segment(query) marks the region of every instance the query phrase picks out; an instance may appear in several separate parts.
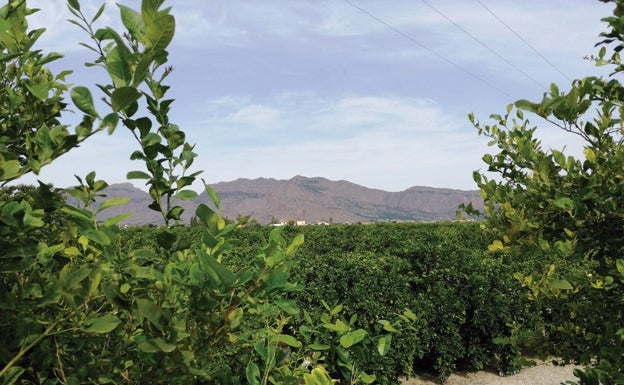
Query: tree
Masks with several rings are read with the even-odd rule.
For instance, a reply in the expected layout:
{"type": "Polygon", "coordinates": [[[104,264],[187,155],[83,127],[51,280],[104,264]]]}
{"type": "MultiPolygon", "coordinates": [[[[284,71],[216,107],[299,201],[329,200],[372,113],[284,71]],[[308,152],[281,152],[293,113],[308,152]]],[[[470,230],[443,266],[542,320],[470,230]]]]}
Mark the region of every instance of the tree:
{"type": "Polygon", "coordinates": [[[624,47],[624,0],[600,0],[615,5],[613,16],[603,19],[610,27],[598,44],[602,46],[597,56],[592,58],[599,65],[610,65],[615,68],[610,78],[587,77],[573,81],[569,91],[563,93],[554,83],[540,102],[519,101],[507,107],[505,115],[491,115],[492,125],[482,124],[472,115],[468,116],[480,135],[486,136],[497,149],[496,153],[483,155],[488,174],[475,171],[474,178],[485,201],[486,226],[498,230],[499,239],[490,246],[491,251],[512,248],[527,254],[537,252],[544,268],[530,275],[517,274],[517,278],[527,287],[529,299],[548,301],[551,313],[546,319],[545,343],[553,353],[591,366],[576,373],[581,384],[602,384],[624,383],[624,279],[624,122],[624,87],[616,78],[624,69],[619,53],[624,47]],[[578,158],[565,154],[564,149],[544,149],[536,135],[537,129],[524,115],[531,112],[557,128],[583,139],[583,156],[578,158]],[[608,56],[606,48],[614,51],[608,56]]]}
{"type": "MultiPolygon", "coordinates": [[[[0,385],[19,383],[136,383],[181,384],[197,383],[248,384],[332,384],[330,373],[341,373],[337,367],[356,368],[348,351],[370,345],[370,335],[355,342],[348,327],[335,337],[329,330],[328,339],[346,345],[340,362],[324,362],[318,347],[304,345],[285,330],[291,318],[299,314],[298,305],[283,294],[301,287],[289,280],[294,255],[304,236],[297,236],[288,244],[277,227],[262,242],[262,252],[249,257],[248,265],[235,271],[224,258],[237,243],[228,235],[239,224],[229,223],[219,214],[220,200],[214,189],[205,186],[215,208],[199,204],[194,219],[201,228],[201,240],[189,246],[169,226],[158,230],[154,249],[123,250],[118,224],[128,213],[99,222],[96,214],[127,201],[122,198],[108,198],[95,207],[95,197],[105,197],[106,183],[93,172],[78,178],[78,185],[59,192],[46,185],[0,192],[0,385]],[[70,194],[82,207],[66,204],[64,194],[70,194]],[[293,353],[286,359],[286,346],[293,353]]],[[[174,35],[175,20],[163,0],[142,0],[139,11],[118,4],[124,34],[108,27],[94,28],[105,9],[103,4],[91,18],[82,13],[79,0],[66,1],[75,18],[71,22],[85,31],[92,44],[83,44],[97,56],[88,66],[103,68],[111,82],[97,86],[111,111],[103,116],[95,108],[91,91],[83,86],[70,87],[63,82],[68,70],[54,76],[45,65],[61,56],[30,49],[44,30],[28,31],[27,16],[34,12],[21,0],[11,0],[0,9],[0,185],[15,180],[28,173],[34,173],[102,130],[112,134],[120,124],[132,132],[139,147],[129,157],[143,162],[145,171],[130,171],[127,178],[146,180],[152,201],[149,207],[162,215],[167,225],[176,225],[183,210],[174,200],[196,198],[196,193],[188,189],[200,172],[188,172],[196,157],[182,130],[168,119],[173,100],[164,98],[169,88],[164,82],[170,72],[167,48],[174,35]],[[84,116],[73,132],[61,122],[67,106],[64,100],[65,91],[84,116]]],[[[347,374],[367,384],[375,379],[358,367],[347,374]]],[[[391,339],[384,335],[377,340],[385,355],[391,339]]]]}

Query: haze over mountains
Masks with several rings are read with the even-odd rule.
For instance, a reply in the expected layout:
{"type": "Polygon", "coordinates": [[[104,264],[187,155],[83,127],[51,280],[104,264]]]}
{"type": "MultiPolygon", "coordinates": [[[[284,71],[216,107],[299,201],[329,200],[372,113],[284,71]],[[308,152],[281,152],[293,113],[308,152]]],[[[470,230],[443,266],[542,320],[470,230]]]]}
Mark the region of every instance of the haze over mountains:
{"type": "MultiPolygon", "coordinates": [[[[273,221],[303,221],[307,224],[328,223],[350,223],[384,221],[438,221],[455,219],[457,207],[463,203],[471,203],[478,208],[483,206],[479,192],[475,190],[470,191],[416,186],[400,192],[390,192],[369,188],[346,181],[333,181],[320,177],[311,178],[299,176],[286,180],[278,180],[270,178],[248,179],[238,179],[234,181],[216,183],[211,186],[219,193],[221,203],[222,213],[225,217],[234,218],[240,215],[249,215],[261,224],[267,224],[273,221]]],[[[108,198],[122,196],[132,199],[128,204],[105,211],[106,217],[132,211],[135,215],[122,223],[130,225],[151,224],[161,224],[162,220],[158,213],[147,208],[150,201],[150,195],[128,183],[110,185],[106,192],[108,198]]],[[[195,201],[188,201],[179,203],[185,208],[184,219],[188,221],[199,203],[211,203],[209,198],[204,191],[195,201]]]]}

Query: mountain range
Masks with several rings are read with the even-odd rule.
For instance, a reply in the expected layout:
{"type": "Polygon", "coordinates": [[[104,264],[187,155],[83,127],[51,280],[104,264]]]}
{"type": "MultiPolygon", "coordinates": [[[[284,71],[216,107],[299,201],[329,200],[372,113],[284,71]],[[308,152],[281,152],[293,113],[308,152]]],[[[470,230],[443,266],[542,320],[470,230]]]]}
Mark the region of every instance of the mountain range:
{"type": "MultiPolygon", "coordinates": [[[[480,208],[484,205],[477,190],[462,190],[416,186],[399,192],[391,192],[369,188],[343,180],[332,181],[325,178],[297,176],[287,180],[280,180],[269,178],[247,179],[243,178],[228,182],[222,182],[211,185],[219,194],[223,216],[234,219],[238,216],[248,215],[261,224],[296,222],[309,224],[326,223],[350,223],[384,221],[439,221],[456,219],[456,209],[461,204],[472,203],[475,208],[480,208]]],[[[125,205],[110,208],[102,212],[102,219],[125,212],[133,213],[132,217],[122,223],[130,225],[159,224],[163,222],[158,213],[146,207],[151,201],[149,194],[129,183],[111,184],[105,191],[107,198],[118,197],[130,197],[130,202],[125,205]]],[[[199,203],[206,203],[212,205],[207,193],[203,192],[193,201],[178,202],[186,209],[182,219],[189,221],[199,203]]]]}

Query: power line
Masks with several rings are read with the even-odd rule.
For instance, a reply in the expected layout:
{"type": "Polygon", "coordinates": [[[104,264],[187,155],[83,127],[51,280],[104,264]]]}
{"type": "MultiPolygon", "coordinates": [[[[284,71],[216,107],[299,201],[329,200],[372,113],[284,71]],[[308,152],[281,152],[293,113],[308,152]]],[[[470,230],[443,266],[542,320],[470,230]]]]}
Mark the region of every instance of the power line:
{"type": "Polygon", "coordinates": [[[475,0],[486,10],[502,24],[520,40],[527,46],[532,50],[539,56],[548,64],[560,74],[568,80],[571,81],[573,80],[563,72],[550,61],[540,52],[535,48],[528,42],[519,34],[507,24],[495,13],[489,8],[479,0],[475,0]]]}
{"type": "Polygon", "coordinates": [[[458,24],[445,14],[430,4],[425,0],[421,0],[421,1],[443,17],[457,28],[470,37],[479,44],[520,73],[530,80],[542,89],[549,89],[542,84],[533,77],[508,60],[500,54],[458,24]]]}
{"type": "Polygon", "coordinates": [[[456,68],[479,81],[496,90],[502,94],[512,99],[516,98],[507,92],[456,63],[446,57],[416,40],[409,35],[405,33],[383,20],[354,3],[350,0],[342,0],[344,1],[353,7],[357,9],[371,18],[387,27],[403,37],[446,62],[456,68]]]}

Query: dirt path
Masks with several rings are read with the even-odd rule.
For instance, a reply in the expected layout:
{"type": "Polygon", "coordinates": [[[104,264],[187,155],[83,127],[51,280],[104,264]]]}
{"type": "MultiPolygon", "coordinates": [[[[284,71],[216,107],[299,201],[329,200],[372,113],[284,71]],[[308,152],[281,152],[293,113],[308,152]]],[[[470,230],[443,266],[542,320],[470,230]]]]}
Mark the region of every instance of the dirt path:
{"type": "MultiPolygon", "coordinates": [[[[576,380],[573,374],[573,370],[579,367],[574,365],[562,366],[555,366],[549,363],[545,362],[532,367],[525,368],[515,375],[502,377],[492,372],[483,371],[475,372],[461,372],[452,374],[447,381],[442,384],[446,385],[557,385],[569,380],[576,380]]],[[[442,382],[431,378],[416,377],[403,381],[403,385],[438,385],[442,382]]]]}

